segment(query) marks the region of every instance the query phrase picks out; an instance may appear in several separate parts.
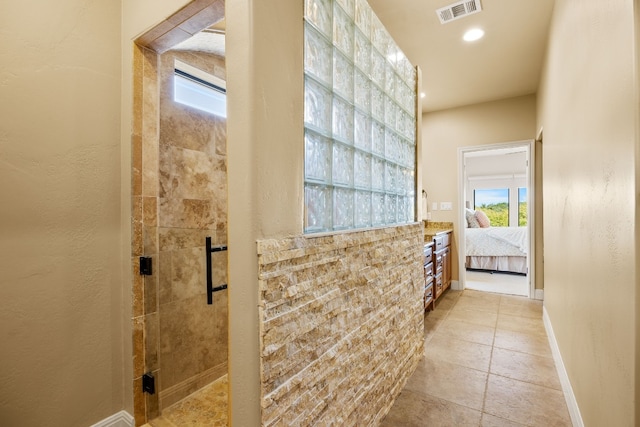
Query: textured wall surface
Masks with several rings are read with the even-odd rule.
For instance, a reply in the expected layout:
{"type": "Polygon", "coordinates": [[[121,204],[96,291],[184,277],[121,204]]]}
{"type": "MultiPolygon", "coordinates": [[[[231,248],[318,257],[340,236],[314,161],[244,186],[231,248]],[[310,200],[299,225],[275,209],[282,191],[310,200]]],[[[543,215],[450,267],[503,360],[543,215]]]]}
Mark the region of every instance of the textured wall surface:
{"type": "MultiPolygon", "coordinates": [[[[465,147],[535,139],[536,132],[536,99],[534,94],[424,114],[422,122],[422,139],[423,143],[422,158],[423,176],[422,181],[428,196],[428,210],[433,221],[453,221],[457,226],[460,207],[458,201],[458,148],[465,147]],[[452,201],[453,209],[449,211],[431,209],[431,203],[443,201],[452,201]]],[[[455,241],[452,247],[452,279],[459,280],[459,260],[458,245],[455,241]]],[[[456,241],[463,233],[457,233],[454,237],[456,241]]]]}
{"type": "Polygon", "coordinates": [[[457,221],[458,211],[458,148],[463,147],[511,142],[534,139],[536,135],[536,95],[524,96],[424,114],[422,122],[423,151],[421,160],[424,168],[423,175],[423,185],[428,194],[429,210],[434,221],[457,221]],[[453,201],[453,211],[432,211],[430,202],[453,201]]]}
{"type": "Polygon", "coordinates": [[[64,0],[57,2],[1,2],[0,7],[0,112],[0,195],[0,297],[4,304],[0,314],[0,424],[4,426],[52,426],[84,427],[120,411],[123,405],[123,364],[131,361],[123,350],[123,302],[120,235],[120,91],[121,79],[119,43],[121,18],[120,4],[105,0],[93,1],[64,0]]]}
{"type": "Polygon", "coordinates": [[[640,425],[634,406],[638,401],[634,380],[639,374],[636,368],[638,357],[633,343],[639,338],[635,324],[639,310],[633,297],[638,294],[636,244],[634,240],[634,224],[637,231],[638,165],[633,159],[638,150],[636,121],[638,116],[637,77],[634,60],[634,2],[609,0],[593,2],[574,0],[556,0],[545,69],[539,97],[539,127],[544,127],[543,154],[544,200],[544,246],[545,304],[584,424],[588,426],[610,425],[623,426],[640,425]]]}
{"type": "Polygon", "coordinates": [[[422,223],[398,227],[370,230],[320,237],[301,237],[258,241],[260,295],[262,402],[262,424],[266,426],[279,425],[375,425],[387,412],[421,357],[423,348],[423,322],[422,223]]]}

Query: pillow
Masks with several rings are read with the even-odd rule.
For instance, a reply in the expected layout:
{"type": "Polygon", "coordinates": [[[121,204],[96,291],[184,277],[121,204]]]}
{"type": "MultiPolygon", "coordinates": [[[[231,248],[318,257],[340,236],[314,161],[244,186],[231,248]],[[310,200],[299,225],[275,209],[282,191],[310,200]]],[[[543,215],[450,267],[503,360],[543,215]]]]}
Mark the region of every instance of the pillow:
{"type": "Polygon", "coordinates": [[[479,228],[480,226],[477,219],[475,215],[477,213],[476,212],[470,209],[466,208],[466,216],[467,224],[468,228],[479,228]]]}
{"type": "Polygon", "coordinates": [[[482,228],[486,228],[490,227],[490,221],[486,214],[483,211],[480,210],[476,211],[475,216],[480,227],[482,228]]]}

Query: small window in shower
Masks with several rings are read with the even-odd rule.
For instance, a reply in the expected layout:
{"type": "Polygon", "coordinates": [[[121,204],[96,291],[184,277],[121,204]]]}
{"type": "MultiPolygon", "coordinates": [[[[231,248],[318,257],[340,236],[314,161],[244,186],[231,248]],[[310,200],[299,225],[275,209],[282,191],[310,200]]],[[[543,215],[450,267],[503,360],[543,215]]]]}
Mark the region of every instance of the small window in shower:
{"type": "Polygon", "coordinates": [[[175,60],[174,85],[174,100],[179,103],[222,117],[226,118],[226,82],[215,76],[183,62],[175,60]]]}

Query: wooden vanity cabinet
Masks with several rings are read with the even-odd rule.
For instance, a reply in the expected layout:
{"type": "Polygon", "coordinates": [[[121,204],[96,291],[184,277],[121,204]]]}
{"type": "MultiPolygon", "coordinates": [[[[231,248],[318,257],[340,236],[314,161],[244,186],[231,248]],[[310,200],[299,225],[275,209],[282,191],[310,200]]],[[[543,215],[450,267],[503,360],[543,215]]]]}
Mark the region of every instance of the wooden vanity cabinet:
{"type": "Polygon", "coordinates": [[[446,232],[435,235],[433,239],[434,249],[433,255],[434,261],[434,287],[435,291],[434,298],[434,305],[435,307],[435,302],[440,296],[451,284],[451,232],[446,232]]]}
{"type": "Polygon", "coordinates": [[[423,301],[425,310],[434,308],[435,294],[435,289],[434,284],[435,278],[434,274],[433,251],[434,242],[429,242],[424,245],[423,258],[424,280],[424,290],[423,301]]]}

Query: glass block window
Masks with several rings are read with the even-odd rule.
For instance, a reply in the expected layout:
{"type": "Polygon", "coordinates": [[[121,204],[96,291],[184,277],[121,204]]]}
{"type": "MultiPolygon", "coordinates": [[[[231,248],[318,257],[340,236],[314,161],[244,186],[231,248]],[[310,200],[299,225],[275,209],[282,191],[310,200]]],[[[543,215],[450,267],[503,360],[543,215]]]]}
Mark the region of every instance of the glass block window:
{"type": "Polygon", "coordinates": [[[415,221],[416,130],[416,78],[415,69],[398,47],[365,0],[305,0],[304,37],[305,217],[305,232],[310,233],[407,223],[415,221]]]}

